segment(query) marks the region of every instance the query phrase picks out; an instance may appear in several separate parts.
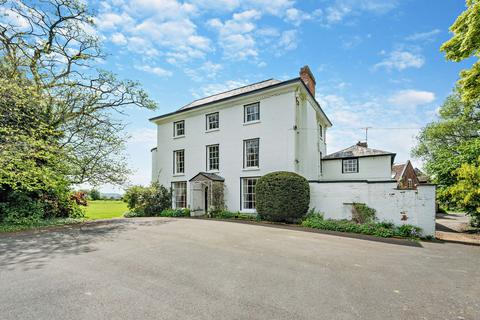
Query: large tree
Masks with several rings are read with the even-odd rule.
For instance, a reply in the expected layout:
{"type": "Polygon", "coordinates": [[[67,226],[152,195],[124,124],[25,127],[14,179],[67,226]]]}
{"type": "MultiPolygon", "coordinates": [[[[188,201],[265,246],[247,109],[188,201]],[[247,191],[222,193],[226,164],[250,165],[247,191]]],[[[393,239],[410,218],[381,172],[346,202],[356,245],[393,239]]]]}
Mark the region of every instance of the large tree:
{"type": "Polygon", "coordinates": [[[99,39],[95,31],[92,15],[82,1],[72,0],[0,0],[4,14],[0,18],[0,59],[3,79],[25,78],[29,80],[29,89],[42,98],[42,102],[34,107],[37,114],[41,114],[45,125],[59,134],[58,145],[68,161],[67,175],[71,183],[76,184],[123,183],[128,172],[123,153],[125,137],[122,133],[125,124],[118,120],[128,106],[155,108],[155,104],[139,86],[136,82],[118,80],[114,74],[94,68],[104,56],[99,39]]]}
{"type": "Polygon", "coordinates": [[[465,208],[465,204],[458,197],[459,191],[454,198],[451,192],[453,186],[455,186],[465,177],[458,173],[460,169],[465,164],[479,166],[480,148],[480,103],[466,102],[462,101],[459,93],[455,92],[449,96],[439,110],[439,119],[427,125],[420,133],[417,138],[419,142],[413,151],[413,155],[420,158],[424,161],[426,171],[438,185],[438,190],[439,200],[445,204],[465,208]]]}
{"type": "MultiPolygon", "coordinates": [[[[453,33],[453,37],[447,41],[441,46],[441,50],[446,53],[446,58],[452,61],[458,62],[473,56],[480,58],[480,0],[466,0],[467,9],[458,17],[449,30],[453,33]]],[[[480,101],[480,60],[477,60],[470,69],[461,71],[458,83],[458,87],[462,97],[463,101],[468,102],[480,101]]]]}

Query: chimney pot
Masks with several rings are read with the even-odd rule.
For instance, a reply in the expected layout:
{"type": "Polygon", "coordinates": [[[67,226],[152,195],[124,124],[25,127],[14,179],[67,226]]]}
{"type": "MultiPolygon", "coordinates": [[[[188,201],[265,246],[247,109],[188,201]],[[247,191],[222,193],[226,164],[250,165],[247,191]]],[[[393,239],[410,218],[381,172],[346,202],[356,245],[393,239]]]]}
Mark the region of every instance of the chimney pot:
{"type": "Polygon", "coordinates": [[[307,87],[312,95],[315,97],[315,87],[316,83],[315,78],[312,73],[308,65],[305,65],[305,66],[301,68],[299,74],[301,79],[307,87]]]}
{"type": "Polygon", "coordinates": [[[358,141],[357,144],[357,146],[363,147],[367,148],[368,146],[367,142],[366,141],[364,142],[358,141]]]}

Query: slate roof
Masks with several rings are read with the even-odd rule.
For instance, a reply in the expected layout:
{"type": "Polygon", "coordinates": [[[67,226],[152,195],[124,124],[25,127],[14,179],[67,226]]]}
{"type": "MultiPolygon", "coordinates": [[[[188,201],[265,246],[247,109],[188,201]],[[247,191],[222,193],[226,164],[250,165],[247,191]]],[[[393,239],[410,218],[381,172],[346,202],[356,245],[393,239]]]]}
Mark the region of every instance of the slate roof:
{"type": "MultiPolygon", "coordinates": [[[[393,178],[398,181],[401,179],[404,170],[408,162],[407,163],[399,164],[394,164],[392,167],[392,178],[393,178]]],[[[414,168],[415,173],[419,182],[422,183],[427,183],[429,180],[427,176],[419,169],[418,168],[414,168]]]]}
{"type": "Polygon", "coordinates": [[[148,120],[153,121],[194,109],[210,105],[218,102],[227,100],[249,94],[257,93],[261,91],[270,89],[298,82],[302,84],[309,93],[330,125],[332,125],[331,121],[324,112],[317,100],[315,100],[313,93],[308,88],[302,80],[298,77],[289,80],[281,81],[273,79],[269,79],[220,93],[207,97],[195,100],[175,111],[151,118],[148,120]]]}
{"type": "Polygon", "coordinates": [[[406,165],[406,163],[402,164],[394,164],[392,167],[392,178],[393,178],[398,181],[400,179],[404,169],[406,165]]]}
{"type": "Polygon", "coordinates": [[[244,86],[220,93],[199,99],[195,100],[188,104],[180,108],[180,110],[184,110],[209,103],[227,98],[236,96],[267,87],[280,83],[281,81],[273,79],[270,79],[244,86]]]}
{"type": "Polygon", "coordinates": [[[327,160],[347,158],[358,157],[366,157],[373,156],[390,155],[395,156],[395,153],[369,148],[361,145],[355,144],[355,145],[331,154],[325,156],[321,159],[327,160]]]}
{"type": "Polygon", "coordinates": [[[215,181],[219,181],[223,182],[225,179],[222,177],[214,173],[200,172],[192,178],[189,180],[191,181],[200,175],[204,176],[205,177],[210,180],[215,181]]]}

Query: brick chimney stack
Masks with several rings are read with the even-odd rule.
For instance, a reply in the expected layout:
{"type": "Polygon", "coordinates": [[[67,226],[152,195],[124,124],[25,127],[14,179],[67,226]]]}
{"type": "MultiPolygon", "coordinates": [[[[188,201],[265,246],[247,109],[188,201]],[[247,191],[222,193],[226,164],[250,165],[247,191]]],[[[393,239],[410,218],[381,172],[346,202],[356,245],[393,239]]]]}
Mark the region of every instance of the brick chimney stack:
{"type": "Polygon", "coordinates": [[[366,142],[358,141],[357,144],[357,146],[363,147],[367,148],[368,146],[367,142],[365,141],[366,142]]]}
{"type": "Polygon", "coordinates": [[[305,66],[301,68],[299,73],[300,77],[307,87],[313,96],[315,97],[315,88],[316,82],[314,77],[308,65],[305,65],[305,66]]]}

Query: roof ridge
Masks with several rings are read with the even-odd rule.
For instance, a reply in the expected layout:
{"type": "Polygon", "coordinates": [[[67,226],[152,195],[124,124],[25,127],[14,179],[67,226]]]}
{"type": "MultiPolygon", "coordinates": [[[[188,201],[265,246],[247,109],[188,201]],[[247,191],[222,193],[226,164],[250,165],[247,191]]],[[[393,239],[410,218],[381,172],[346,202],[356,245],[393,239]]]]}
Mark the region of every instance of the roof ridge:
{"type": "Polygon", "coordinates": [[[179,108],[181,109],[187,106],[192,104],[197,101],[213,97],[219,95],[223,94],[237,90],[250,86],[273,80],[277,80],[273,78],[271,78],[257,82],[246,84],[246,85],[234,88],[224,91],[207,96],[205,96],[194,100],[179,108]]]}

